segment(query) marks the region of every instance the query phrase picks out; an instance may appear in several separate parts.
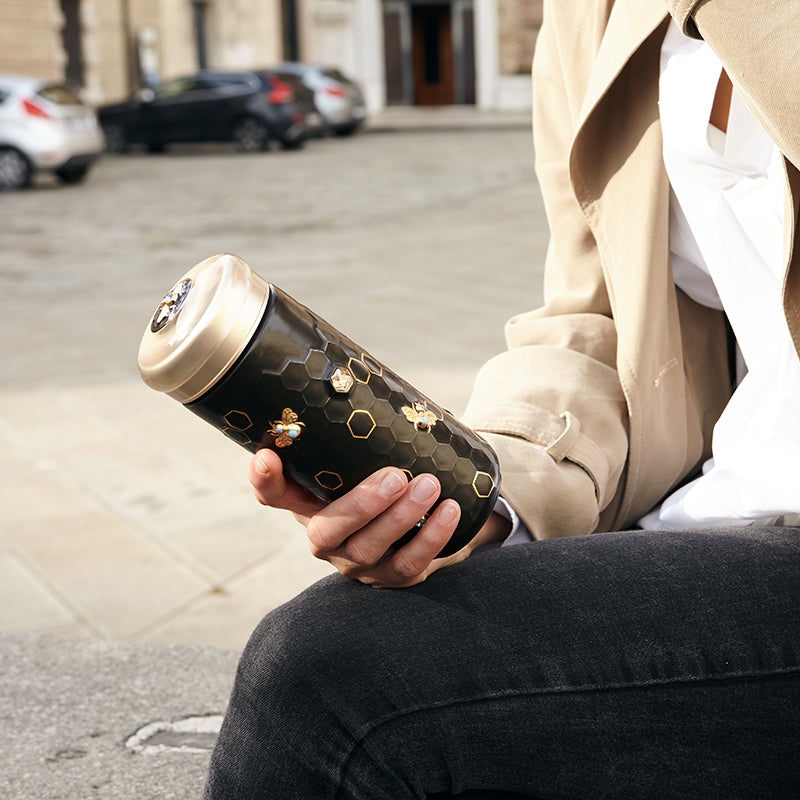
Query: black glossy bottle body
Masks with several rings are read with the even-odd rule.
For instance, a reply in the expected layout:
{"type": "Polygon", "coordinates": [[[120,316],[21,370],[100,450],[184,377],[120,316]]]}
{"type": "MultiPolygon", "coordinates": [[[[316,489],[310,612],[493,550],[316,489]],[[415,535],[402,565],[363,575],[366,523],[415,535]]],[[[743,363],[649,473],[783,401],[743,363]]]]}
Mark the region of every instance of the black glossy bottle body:
{"type": "Polygon", "coordinates": [[[252,452],[266,446],[278,451],[288,475],[327,502],[339,497],[377,469],[393,464],[411,477],[424,473],[434,473],[443,487],[440,499],[453,498],[461,508],[461,519],[453,537],[440,555],[447,555],[463,547],[486,521],[498,497],[500,480],[496,456],[486,442],[315,314],[273,285],[261,323],[243,353],[214,386],[186,407],[252,452]]]}

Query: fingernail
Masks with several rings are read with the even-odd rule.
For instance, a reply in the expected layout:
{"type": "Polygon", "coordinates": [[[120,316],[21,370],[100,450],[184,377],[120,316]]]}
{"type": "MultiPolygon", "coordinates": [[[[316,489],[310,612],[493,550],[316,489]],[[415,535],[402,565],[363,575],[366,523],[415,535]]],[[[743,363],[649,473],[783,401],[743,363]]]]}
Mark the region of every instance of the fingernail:
{"type": "Polygon", "coordinates": [[[449,501],[444,501],[440,507],[439,516],[440,521],[444,524],[449,524],[455,521],[460,513],[460,506],[454,501],[447,500],[449,501]]]}
{"type": "Polygon", "coordinates": [[[380,486],[380,492],[382,496],[388,498],[397,494],[407,485],[407,481],[400,475],[394,472],[391,472],[385,476],[380,486]]]}
{"type": "Polygon", "coordinates": [[[267,475],[270,471],[269,466],[266,459],[264,449],[262,449],[257,451],[256,456],[258,460],[258,466],[261,473],[267,475]]]}
{"type": "Polygon", "coordinates": [[[431,500],[435,497],[438,492],[439,487],[432,477],[424,476],[412,485],[411,496],[414,500],[419,502],[431,500]]]}

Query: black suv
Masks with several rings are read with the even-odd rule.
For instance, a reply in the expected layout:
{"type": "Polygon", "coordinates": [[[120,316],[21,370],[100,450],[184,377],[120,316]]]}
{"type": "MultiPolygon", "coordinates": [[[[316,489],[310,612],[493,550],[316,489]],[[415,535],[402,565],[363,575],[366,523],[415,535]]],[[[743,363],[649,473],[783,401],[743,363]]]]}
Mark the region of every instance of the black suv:
{"type": "Polygon", "coordinates": [[[264,73],[217,71],[202,71],[194,75],[165,82],[153,90],[145,89],[127,102],[98,107],[98,118],[105,134],[107,149],[112,152],[125,152],[131,143],[142,143],[152,152],[161,151],[170,142],[217,142],[232,141],[238,150],[245,152],[265,151],[273,139],[286,148],[297,148],[303,144],[308,135],[303,114],[296,105],[292,88],[276,76],[264,73]]]}

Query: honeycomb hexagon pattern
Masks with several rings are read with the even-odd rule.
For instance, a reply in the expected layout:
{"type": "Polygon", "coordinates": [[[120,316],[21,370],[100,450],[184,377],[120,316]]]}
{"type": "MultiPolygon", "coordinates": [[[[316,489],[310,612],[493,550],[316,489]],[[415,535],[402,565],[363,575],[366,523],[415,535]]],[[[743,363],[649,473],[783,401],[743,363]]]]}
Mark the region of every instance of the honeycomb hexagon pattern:
{"type": "Polygon", "coordinates": [[[453,498],[460,504],[462,514],[457,531],[440,555],[455,552],[471,539],[491,512],[499,492],[499,472],[495,455],[486,442],[311,311],[273,286],[267,311],[247,349],[214,387],[187,407],[253,453],[262,446],[277,450],[290,477],[326,501],[336,499],[380,467],[392,465],[404,471],[409,478],[427,472],[437,475],[442,487],[440,499],[453,498]],[[295,416],[303,434],[277,444],[273,422],[295,416]]]}

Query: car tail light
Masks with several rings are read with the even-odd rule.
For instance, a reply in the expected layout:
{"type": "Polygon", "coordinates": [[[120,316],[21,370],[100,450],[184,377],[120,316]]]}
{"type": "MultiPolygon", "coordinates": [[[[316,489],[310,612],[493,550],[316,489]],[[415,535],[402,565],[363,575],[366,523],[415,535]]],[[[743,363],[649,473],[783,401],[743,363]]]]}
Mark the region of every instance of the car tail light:
{"type": "Polygon", "coordinates": [[[333,86],[327,86],[323,88],[323,92],[331,96],[338,97],[343,97],[346,95],[346,91],[343,87],[333,86]]]}
{"type": "Polygon", "coordinates": [[[24,111],[31,116],[49,119],[50,117],[46,110],[32,101],[27,99],[23,99],[22,104],[24,111]]]}
{"type": "Polygon", "coordinates": [[[267,94],[268,101],[273,104],[283,104],[289,102],[293,99],[294,95],[293,91],[287,83],[276,77],[270,77],[271,89],[267,94]]]}

